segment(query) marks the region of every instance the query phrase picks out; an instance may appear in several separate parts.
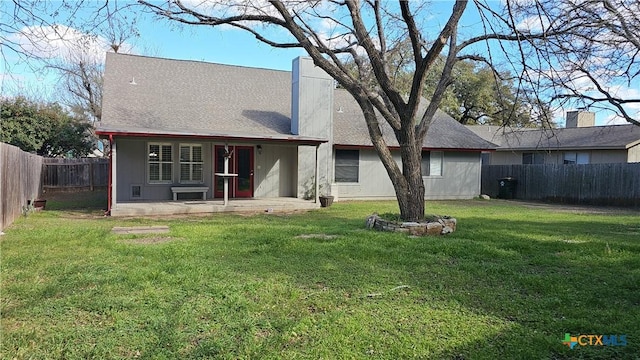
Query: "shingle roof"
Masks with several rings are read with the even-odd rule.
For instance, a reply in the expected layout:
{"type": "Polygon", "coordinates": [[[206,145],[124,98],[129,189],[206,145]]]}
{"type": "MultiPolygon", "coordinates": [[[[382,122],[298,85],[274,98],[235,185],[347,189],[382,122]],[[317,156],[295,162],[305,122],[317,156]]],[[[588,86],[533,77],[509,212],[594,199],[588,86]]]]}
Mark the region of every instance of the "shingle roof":
{"type": "Polygon", "coordinates": [[[471,131],[487,140],[499,145],[498,151],[523,150],[569,150],[592,149],[627,149],[640,143],[640,127],[629,124],[627,125],[619,125],[550,129],[511,129],[494,126],[478,125],[467,126],[471,131]]]}
{"type": "MultiPolygon", "coordinates": [[[[185,136],[196,135],[216,137],[232,137],[282,140],[291,139],[300,141],[306,138],[290,134],[291,72],[217,64],[194,61],[175,60],[140,56],[108,53],[104,78],[104,89],[102,119],[97,130],[100,134],[109,132],[185,136]]],[[[335,109],[334,116],[334,143],[340,145],[370,146],[371,144],[361,110],[350,94],[343,90],[336,90],[334,94],[335,109]]],[[[425,146],[436,149],[494,149],[494,145],[477,136],[444,113],[438,112],[428,134],[425,146]]],[[[383,130],[390,146],[398,146],[390,127],[385,126],[383,130]]]]}
{"type": "MultiPolygon", "coordinates": [[[[442,111],[438,109],[428,132],[423,146],[432,149],[445,149],[486,150],[495,149],[496,145],[476,135],[464,126],[442,111]]],[[[357,103],[346,90],[338,89],[334,93],[334,99],[336,111],[334,115],[334,144],[341,145],[372,146],[372,144],[362,112],[357,103]]],[[[389,146],[399,146],[393,134],[393,129],[381,118],[380,123],[385,140],[389,146]]],[[[427,107],[424,100],[421,109],[424,113],[427,107]]]]}
{"type": "Polygon", "coordinates": [[[108,53],[104,81],[103,115],[98,131],[142,132],[180,135],[189,134],[275,138],[293,137],[290,132],[290,89],[281,85],[290,83],[290,72],[207,63],[108,53]]]}

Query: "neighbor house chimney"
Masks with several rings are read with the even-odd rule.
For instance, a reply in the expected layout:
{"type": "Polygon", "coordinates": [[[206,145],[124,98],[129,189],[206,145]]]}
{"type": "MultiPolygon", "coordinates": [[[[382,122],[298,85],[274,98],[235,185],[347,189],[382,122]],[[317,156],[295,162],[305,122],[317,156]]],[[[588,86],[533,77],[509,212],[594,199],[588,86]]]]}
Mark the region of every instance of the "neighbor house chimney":
{"type": "Polygon", "coordinates": [[[576,111],[568,111],[566,118],[566,128],[586,127],[590,127],[595,126],[595,113],[584,110],[578,110],[576,111]]]}

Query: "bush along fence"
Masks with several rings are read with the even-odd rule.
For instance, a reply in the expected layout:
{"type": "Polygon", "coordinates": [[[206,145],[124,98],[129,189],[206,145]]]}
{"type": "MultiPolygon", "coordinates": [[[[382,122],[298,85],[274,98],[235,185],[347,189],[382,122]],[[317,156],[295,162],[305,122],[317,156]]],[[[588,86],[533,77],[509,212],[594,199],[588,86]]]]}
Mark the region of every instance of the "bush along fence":
{"type": "Polygon", "coordinates": [[[567,164],[521,165],[482,165],[481,193],[494,197],[498,197],[500,190],[500,179],[511,177],[515,182],[515,187],[513,195],[514,199],[535,200],[569,203],[620,206],[640,206],[640,163],[614,163],[610,164],[587,164],[583,165],[567,164]]]}
{"type": "Polygon", "coordinates": [[[108,186],[108,159],[96,158],[67,159],[55,158],[45,158],[43,165],[43,184],[44,190],[63,189],[77,189],[81,188],[88,189],[93,191],[96,187],[101,188],[108,186]]]}
{"type": "Polygon", "coordinates": [[[0,232],[14,221],[28,205],[28,201],[37,199],[40,195],[42,190],[42,180],[43,158],[37,155],[31,154],[23,151],[17,147],[0,142],[0,232]]]}

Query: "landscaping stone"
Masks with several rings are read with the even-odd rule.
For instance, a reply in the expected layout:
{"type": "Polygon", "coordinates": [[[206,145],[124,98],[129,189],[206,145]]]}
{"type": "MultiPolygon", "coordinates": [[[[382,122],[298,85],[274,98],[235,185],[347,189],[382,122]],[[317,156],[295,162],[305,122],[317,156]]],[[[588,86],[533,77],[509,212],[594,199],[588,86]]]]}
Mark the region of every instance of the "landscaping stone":
{"type": "Polygon", "coordinates": [[[423,222],[398,222],[386,220],[379,217],[377,213],[374,213],[366,218],[365,224],[368,229],[374,229],[380,231],[401,232],[411,234],[411,236],[422,236],[431,235],[435,236],[448,234],[456,231],[457,219],[446,216],[438,217],[432,220],[423,222]]]}
{"type": "Polygon", "coordinates": [[[428,223],[426,227],[426,234],[429,235],[439,235],[441,234],[443,229],[443,225],[441,223],[437,222],[431,222],[433,223],[428,223]]]}
{"type": "Polygon", "coordinates": [[[376,222],[379,218],[379,217],[377,213],[373,213],[373,214],[367,217],[365,223],[367,229],[373,229],[376,222]]]}
{"type": "Polygon", "coordinates": [[[483,194],[482,194],[478,197],[484,200],[489,200],[491,199],[489,195],[483,194]]]}

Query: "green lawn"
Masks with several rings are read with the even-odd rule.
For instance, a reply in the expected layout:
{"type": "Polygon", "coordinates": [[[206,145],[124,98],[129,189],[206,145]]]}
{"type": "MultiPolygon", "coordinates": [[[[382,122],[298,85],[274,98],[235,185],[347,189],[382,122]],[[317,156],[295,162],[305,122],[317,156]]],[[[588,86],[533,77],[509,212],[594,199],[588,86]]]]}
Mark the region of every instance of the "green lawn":
{"type": "Polygon", "coordinates": [[[427,212],[457,217],[459,224],[457,232],[444,238],[411,238],[404,235],[364,230],[364,218],[372,212],[398,212],[394,202],[337,203],[331,208],[300,214],[219,215],[178,218],[124,219],[99,217],[100,212],[44,211],[18,219],[1,238],[1,358],[66,359],[311,358],[549,359],[580,358],[597,359],[640,358],[640,217],[638,212],[607,214],[575,213],[497,201],[429,202],[427,212]],[[576,346],[573,350],[562,344],[564,334],[626,335],[627,346],[576,346]],[[112,235],[112,226],[169,225],[170,234],[146,235],[112,235]],[[332,237],[297,237],[311,234],[336,235],[332,237]]]}

